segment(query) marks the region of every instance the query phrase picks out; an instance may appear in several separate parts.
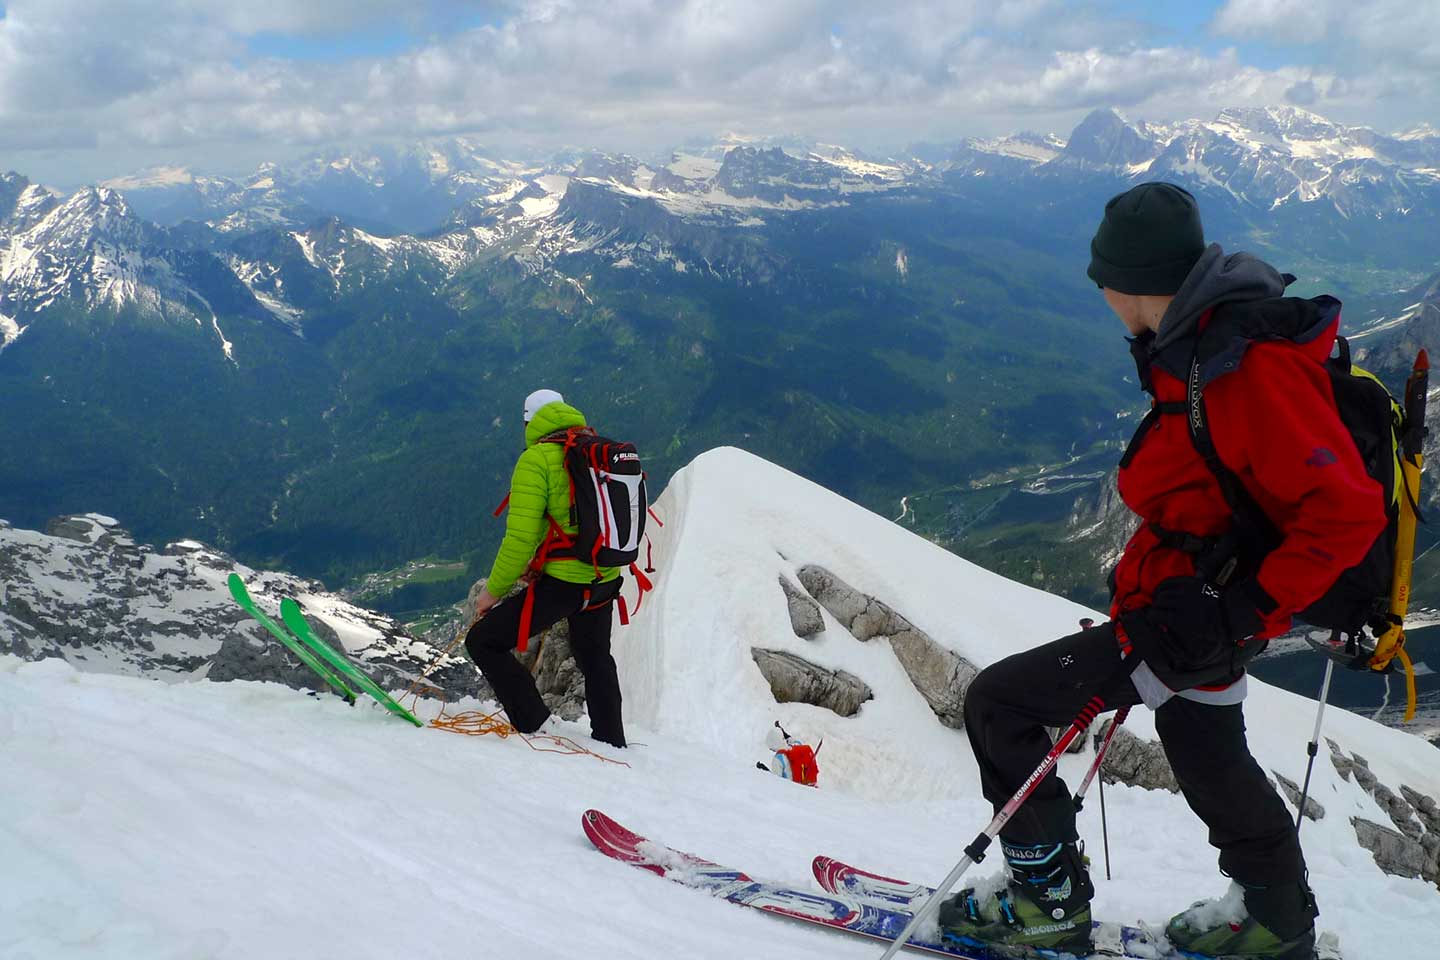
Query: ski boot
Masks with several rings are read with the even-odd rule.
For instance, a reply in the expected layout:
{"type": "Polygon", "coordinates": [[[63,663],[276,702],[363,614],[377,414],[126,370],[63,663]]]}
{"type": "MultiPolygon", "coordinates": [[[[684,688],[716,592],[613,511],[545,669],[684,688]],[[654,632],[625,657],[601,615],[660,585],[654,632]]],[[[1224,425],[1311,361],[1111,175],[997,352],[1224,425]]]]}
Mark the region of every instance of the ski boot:
{"type": "Polygon", "coordinates": [[[1057,843],[1029,846],[1001,843],[1009,871],[1009,879],[1002,889],[987,895],[978,894],[975,888],[966,889],[940,905],[939,916],[942,938],[982,947],[1015,948],[1005,952],[1027,953],[1026,948],[1067,952],[1083,956],[1091,951],[1091,900],[1095,891],[1089,877],[1088,861],[1075,843],[1057,843]]]}
{"type": "Polygon", "coordinates": [[[1318,914],[1311,891],[1303,884],[1288,884],[1273,888],[1243,887],[1237,882],[1223,898],[1198,902],[1169,921],[1165,934],[1177,949],[1192,957],[1251,958],[1255,960],[1312,960],[1316,942],[1313,920],[1318,914]]]}

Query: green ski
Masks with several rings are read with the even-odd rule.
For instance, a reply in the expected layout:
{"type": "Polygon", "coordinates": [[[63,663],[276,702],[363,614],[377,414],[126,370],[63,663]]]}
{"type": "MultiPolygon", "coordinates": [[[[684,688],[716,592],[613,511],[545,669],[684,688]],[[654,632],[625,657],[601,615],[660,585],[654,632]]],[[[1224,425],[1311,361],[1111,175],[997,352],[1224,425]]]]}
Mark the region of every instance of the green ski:
{"type": "Polygon", "coordinates": [[[317,654],[392,712],[419,727],[424,727],[423,723],[387,694],[384,690],[313,632],[295,600],[287,597],[281,600],[281,613],[284,623],[317,654]]]}
{"type": "Polygon", "coordinates": [[[251,597],[242,579],[238,574],[232,573],[227,582],[232,596],[239,605],[327,683],[337,693],[353,705],[359,694],[345,684],[342,679],[313,653],[260,610],[251,597]]]}

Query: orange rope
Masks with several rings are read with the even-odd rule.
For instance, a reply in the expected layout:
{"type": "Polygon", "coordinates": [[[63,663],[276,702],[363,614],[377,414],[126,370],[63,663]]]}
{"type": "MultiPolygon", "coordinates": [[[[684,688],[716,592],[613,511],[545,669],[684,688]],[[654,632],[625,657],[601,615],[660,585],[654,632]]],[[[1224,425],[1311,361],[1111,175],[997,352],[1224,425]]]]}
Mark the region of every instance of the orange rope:
{"type": "MultiPolygon", "coordinates": [[[[519,733],[498,711],[488,714],[478,711],[467,711],[452,715],[446,713],[448,702],[441,690],[424,682],[430,673],[463,639],[474,624],[473,620],[445,650],[432,660],[401,698],[402,705],[405,698],[411,698],[410,710],[414,713],[422,690],[442,702],[439,715],[429,722],[429,726],[455,733],[471,736],[495,735],[503,739],[519,733]]],[[[519,735],[532,750],[565,755],[587,755],[606,762],[629,767],[627,762],[596,753],[566,737],[548,734],[519,735]]],[[[537,651],[536,668],[543,650],[543,643],[537,651]]]]}

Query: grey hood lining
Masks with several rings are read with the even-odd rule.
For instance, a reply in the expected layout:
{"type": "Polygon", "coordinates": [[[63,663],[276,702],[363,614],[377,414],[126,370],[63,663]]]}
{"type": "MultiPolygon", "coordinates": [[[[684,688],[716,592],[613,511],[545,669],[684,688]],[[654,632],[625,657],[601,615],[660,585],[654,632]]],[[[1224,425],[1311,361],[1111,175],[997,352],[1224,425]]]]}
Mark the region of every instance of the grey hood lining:
{"type": "Polygon", "coordinates": [[[1242,252],[1226,255],[1219,244],[1210,244],[1191,271],[1162,318],[1151,352],[1156,355],[1170,345],[1189,336],[1196,331],[1199,319],[1206,311],[1225,303],[1261,300],[1282,296],[1286,286],[1284,278],[1274,267],[1250,254],[1242,252]]]}

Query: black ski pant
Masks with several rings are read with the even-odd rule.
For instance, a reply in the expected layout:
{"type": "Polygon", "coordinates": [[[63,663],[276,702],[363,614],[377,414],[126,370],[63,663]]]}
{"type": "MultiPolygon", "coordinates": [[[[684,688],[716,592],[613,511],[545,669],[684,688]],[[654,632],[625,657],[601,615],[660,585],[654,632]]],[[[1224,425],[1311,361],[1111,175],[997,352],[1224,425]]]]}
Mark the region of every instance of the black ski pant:
{"type": "MultiPolygon", "coordinates": [[[[574,584],[544,575],[534,584],[535,595],[529,634],[531,638],[563,619],[568,620],[571,651],[585,682],[586,702],[594,739],[620,747],[625,746],[617,668],[610,649],[613,601],[618,597],[623,578],[597,584],[574,584]]],[[[518,643],[520,622],[525,596],[523,592],[497,603],[467,632],[466,649],[491,686],[512,725],[521,733],[533,733],[551,716],[529,671],[511,653],[518,643]]]]}
{"type": "MultiPolygon", "coordinates": [[[[1285,917],[1264,917],[1248,893],[1251,913],[1273,930],[1307,923],[1288,915],[1301,908],[1292,891],[1304,889],[1305,864],[1288,810],[1249,751],[1241,705],[1212,705],[1176,696],[1155,711],[1155,725],[1168,760],[1187,803],[1208,827],[1210,843],[1219,850],[1220,870],[1247,887],[1284,891],[1285,917]]],[[[1040,764],[1053,745],[1046,727],[1067,728],[1093,696],[1105,694],[1107,711],[1142,702],[1128,677],[1117,686],[1113,679],[1131,665],[1121,657],[1112,624],[1106,623],[1009,657],[984,669],[969,686],[964,705],[965,726],[980,768],[983,794],[999,810],[1040,764]]],[[[1002,831],[1002,838],[1019,845],[1076,840],[1075,810],[1069,789],[1052,769],[1002,831]]]]}

